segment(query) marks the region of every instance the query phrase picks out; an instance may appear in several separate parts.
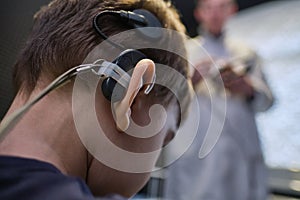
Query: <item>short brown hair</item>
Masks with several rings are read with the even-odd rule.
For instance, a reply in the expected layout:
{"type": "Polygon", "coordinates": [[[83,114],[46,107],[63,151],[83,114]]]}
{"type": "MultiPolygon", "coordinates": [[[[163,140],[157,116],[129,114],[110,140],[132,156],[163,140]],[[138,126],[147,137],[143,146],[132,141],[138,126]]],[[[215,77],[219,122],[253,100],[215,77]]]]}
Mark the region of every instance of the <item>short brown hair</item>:
{"type": "MultiPolygon", "coordinates": [[[[142,8],[148,10],[156,15],[161,22],[164,28],[172,29],[182,33],[186,31],[179,19],[179,16],[174,8],[168,3],[162,0],[54,0],[49,5],[42,8],[34,17],[34,24],[32,32],[16,63],[14,70],[14,81],[16,89],[30,95],[36,86],[41,74],[45,75],[51,80],[64,72],[68,69],[81,64],[90,51],[100,43],[103,39],[97,35],[96,31],[92,28],[92,21],[95,15],[101,11],[106,10],[131,10],[142,8]]],[[[187,78],[187,62],[179,56],[174,54],[161,51],[149,51],[147,55],[156,62],[170,66],[180,72],[183,76],[187,78]]],[[[103,20],[101,25],[108,36],[115,34],[128,29],[125,25],[117,21],[103,20]]],[[[183,41],[178,41],[178,48],[182,48],[184,52],[183,41]]],[[[181,96],[188,96],[187,89],[184,94],[183,92],[181,96]]]]}

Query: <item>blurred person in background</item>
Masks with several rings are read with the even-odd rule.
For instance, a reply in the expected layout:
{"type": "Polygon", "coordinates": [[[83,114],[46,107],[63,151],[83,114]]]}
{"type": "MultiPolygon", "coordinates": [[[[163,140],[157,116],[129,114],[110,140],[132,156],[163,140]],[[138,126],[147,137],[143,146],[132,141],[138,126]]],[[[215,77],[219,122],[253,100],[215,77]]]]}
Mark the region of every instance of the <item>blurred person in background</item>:
{"type": "Polygon", "coordinates": [[[198,0],[194,14],[196,20],[201,24],[199,36],[192,39],[187,44],[191,63],[195,68],[192,79],[200,107],[201,120],[196,138],[191,146],[184,155],[169,167],[165,187],[165,199],[176,200],[262,200],[267,198],[267,176],[255,119],[255,113],[267,110],[273,103],[272,94],[265,80],[258,57],[254,52],[242,43],[226,36],[224,28],[228,19],[237,12],[238,8],[235,0],[198,0]],[[209,126],[210,120],[219,123],[224,123],[220,137],[211,152],[203,160],[198,157],[200,148],[209,126]],[[217,110],[222,101],[226,102],[225,121],[217,114],[211,112],[211,105],[217,110]],[[223,81],[218,81],[212,67],[216,65],[223,81]],[[203,53],[203,47],[209,54],[203,53]]]}

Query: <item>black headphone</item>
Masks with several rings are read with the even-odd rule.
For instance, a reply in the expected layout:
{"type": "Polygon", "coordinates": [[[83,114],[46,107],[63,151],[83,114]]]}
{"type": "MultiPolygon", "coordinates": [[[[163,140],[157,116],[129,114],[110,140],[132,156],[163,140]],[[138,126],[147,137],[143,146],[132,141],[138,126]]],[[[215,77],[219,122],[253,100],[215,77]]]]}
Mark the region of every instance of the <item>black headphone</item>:
{"type": "MultiPolygon", "coordinates": [[[[132,12],[130,11],[114,11],[106,10],[101,12],[95,16],[93,22],[93,26],[99,35],[105,40],[117,48],[122,50],[119,56],[112,62],[127,72],[134,68],[138,62],[147,57],[143,53],[137,50],[133,49],[127,49],[123,46],[112,41],[101,31],[99,24],[99,18],[105,15],[115,16],[121,19],[125,23],[133,28],[152,27],[162,27],[160,21],[150,12],[144,9],[137,9],[132,12]]],[[[102,88],[102,92],[106,99],[113,102],[120,101],[124,96],[127,89],[117,83],[117,81],[110,77],[108,77],[103,80],[101,88],[102,88]],[[116,89],[116,92],[112,92],[116,89]]],[[[148,39],[152,40],[156,40],[162,37],[162,30],[158,29],[147,31],[147,29],[137,29],[142,35],[148,39]]]]}

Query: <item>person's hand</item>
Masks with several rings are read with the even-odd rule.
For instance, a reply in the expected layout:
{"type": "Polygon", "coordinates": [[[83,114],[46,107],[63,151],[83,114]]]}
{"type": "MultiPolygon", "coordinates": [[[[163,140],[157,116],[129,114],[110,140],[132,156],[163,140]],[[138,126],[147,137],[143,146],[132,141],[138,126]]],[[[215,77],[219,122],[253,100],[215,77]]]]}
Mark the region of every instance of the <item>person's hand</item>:
{"type": "Polygon", "coordinates": [[[208,75],[212,65],[212,61],[210,59],[207,59],[203,60],[199,62],[195,65],[195,69],[194,73],[192,77],[192,81],[193,85],[195,85],[201,81],[202,81],[203,77],[207,76],[208,75]]]}
{"type": "Polygon", "coordinates": [[[228,67],[222,68],[222,70],[220,71],[223,82],[226,89],[227,89],[234,94],[240,95],[247,98],[247,99],[251,99],[252,98],[254,94],[254,90],[250,83],[247,80],[245,76],[236,74],[229,65],[228,67]]]}

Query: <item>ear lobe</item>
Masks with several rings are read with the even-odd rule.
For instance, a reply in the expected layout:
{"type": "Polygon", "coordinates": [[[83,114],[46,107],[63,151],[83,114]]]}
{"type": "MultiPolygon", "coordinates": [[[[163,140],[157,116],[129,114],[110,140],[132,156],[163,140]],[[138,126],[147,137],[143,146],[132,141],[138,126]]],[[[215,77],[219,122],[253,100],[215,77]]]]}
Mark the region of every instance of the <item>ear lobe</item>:
{"type": "MultiPolygon", "coordinates": [[[[135,67],[132,74],[129,85],[124,98],[119,102],[114,103],[113,105],[115,116],[116,124],[117,128],[121,131],[125,131],[128,129],[130,122],[131,110],[131,106],[138,93],[145,83],[146,84],[150,84],[154,83],[155,75],[155,65],[153,61],[148,59],[144,59],[140,61],[139,61],[135,67]]],[[[148,86],[145,92],[146,94],[148,89],[149,91],[149,86],[148,86]]]]}

